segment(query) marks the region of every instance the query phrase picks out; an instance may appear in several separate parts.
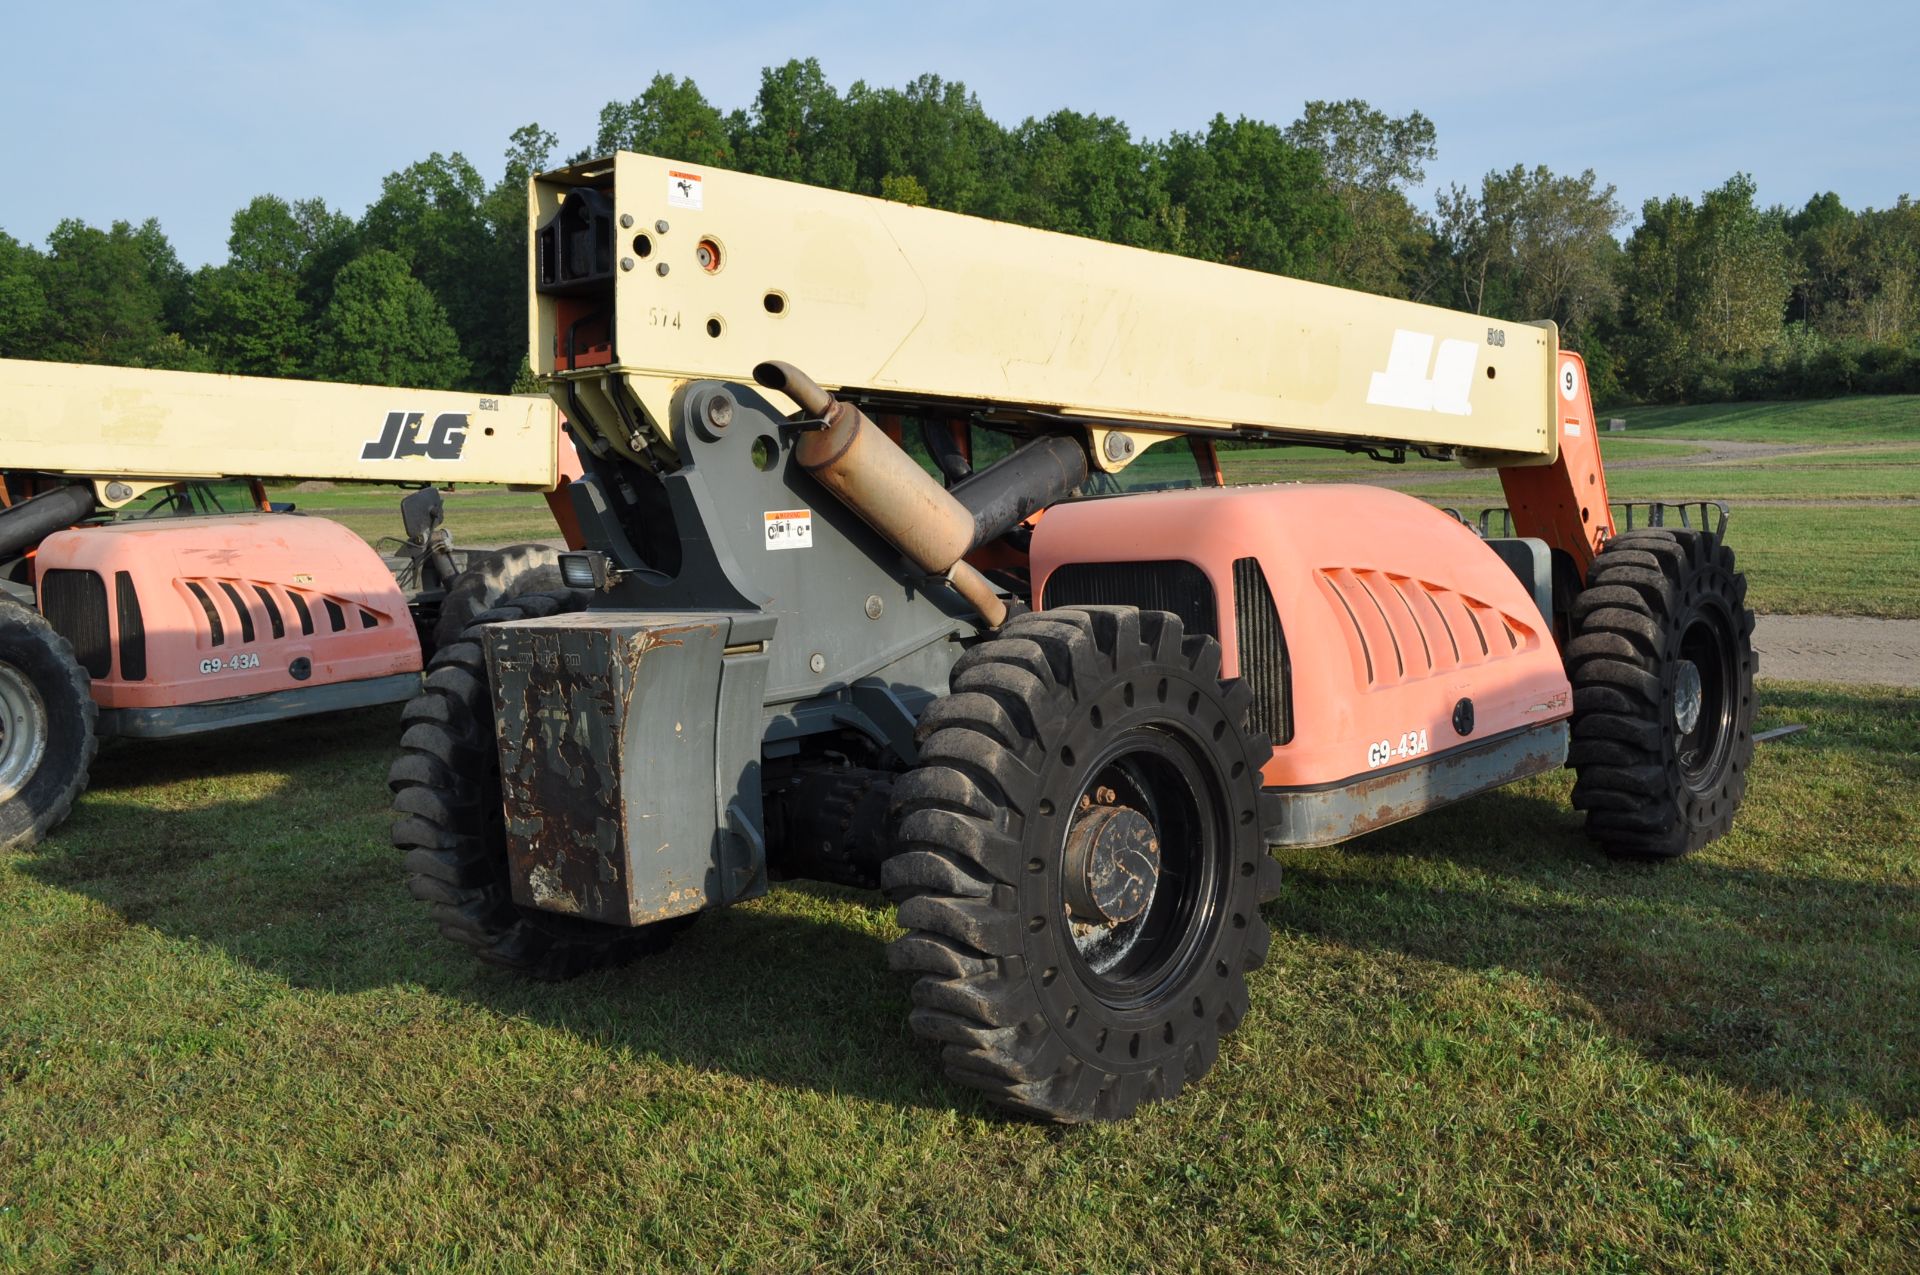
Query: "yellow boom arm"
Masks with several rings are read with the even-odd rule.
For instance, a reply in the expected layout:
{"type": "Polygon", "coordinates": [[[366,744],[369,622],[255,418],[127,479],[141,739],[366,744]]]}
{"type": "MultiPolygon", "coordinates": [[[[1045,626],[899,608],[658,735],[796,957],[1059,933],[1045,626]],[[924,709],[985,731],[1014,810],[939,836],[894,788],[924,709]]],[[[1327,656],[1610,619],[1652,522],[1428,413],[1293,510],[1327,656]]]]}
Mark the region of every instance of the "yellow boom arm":
{"type": "MultiPolygon", "coordinates": [[[[626,153],[533,178],[530,189],[531,365],[562,378],[555,393],[572,396],[618,448],[636,453],[673,442],[657,435],[675,386],[695,377],[747,381],[761,360],[786,359],[847,396],[911,403],[973,405],[1017,416],[1082,418],[1099,445],[1107,422],[1129,433],[1218,431],[1322,441],[1424,445],[1482,464],[1546,464],[1555,457],[1556,334],[1552,327],[1507,322],[1175,256],[758,177],[626,153]],[[652,421],[655,439],[638,438],[629,423],[652,421]]],[[[1095,446],[1103,466],[1133,448],[1095,446]]]]}
{"type": "Polygon", "coordinates": [[[0,359],[0,469],[45,471],[87,479],[124,478],[130,487],[158,481],[225,477],[352,480],[408,483],[483,482],[553,489],[557,478],[558,410],[544,397],[502,396],[0,359]]]}

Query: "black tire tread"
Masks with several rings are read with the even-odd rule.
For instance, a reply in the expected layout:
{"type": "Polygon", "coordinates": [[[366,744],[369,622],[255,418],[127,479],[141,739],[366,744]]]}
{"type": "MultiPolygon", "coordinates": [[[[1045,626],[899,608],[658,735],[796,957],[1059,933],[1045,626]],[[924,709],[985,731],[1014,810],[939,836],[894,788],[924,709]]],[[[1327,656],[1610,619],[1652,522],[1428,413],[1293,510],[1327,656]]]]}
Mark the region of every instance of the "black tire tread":
{"type": "MultiPolygon", "coordinates": [[[[1090,607],[1032,613],[1010,621],[1000,636],[970,649],[954,666],[951,694],[926,711],[918,729],[921,764],[900,779],[895,790],[897,854],[882,866],[882,882],[906,934],[888,947],[892,967],[916,975],[910,1024],[916,1034],[939,1047],[946,1076],[1010,1110],[1057,1122],[1125,1118],[1143,1101],[1169,1099],[1212,1067],[1222,1034],[1238,1024],[1246,1009],[1245,974],[1262,963],[1270,938],[1257,906],[1244,905],[1242,941],[1204,1016],[1190,1017],[1167,1060],[1141,1070],[1103,1069],[1072,1055],[1065,1040],[1050,1028],[1021,953],[1025,925],[1016,896],[1026,857],[1015,829],[1038,795],[1040,766],[1070,709],[1128,661],[1153,660],[1218,683],[1219,649],[1210,638],[1186,636],[1171,614],[1090,607]]],[[[1278,894],[1280,868],[1263,847],[1252,891],[1261,902],[1278,894]]],[[[1243,724],[1250,697],[1237,683],[1225,686],[1222,703],[1243,724]]],[[[1249,754],[1263,763],[1271,748],[1263,737],[1247,739],[1249,754]]]]}
{"type": "Polygon", "coordinates": [[[1691,852],[1727,833],[1742,798],[1752,751],[1753,612],[1745,607],[1746,579],[1735,570],[1733,552],[1713,534],[1697,530],[1647,528],[1619,534],[1602,549],[1589,572],[1589,585],[1574,602],[1572,631],[1565,653],[1575,704],[1568,763],[1576,772],[1572,806],[1586,813],[1588,833],[1610,853],[1629,857],[1668,858],[1691,852]],[[1702,802],[1683,784],[1672,747],[1667,660],[1678,652],[1684,623],[1702,592],[1716,593],[1730,610],[1738,649],[1733,753],[1723,786],[1711,801],[1702,802]]]}
{"type": "Polygon", "coordinates": [[[91,765],[97,754],[97,707],[91,695],[91,680],[69,644],[37,610],[9,599],[0,599],[0,644],[17,649],[23,658],[16,665],[40,693],[48,714],[49,740],[39,767],[15,796],[0,805],[0,852],[31,848],[68,817],[89,784],[91,765]]]}
{"type": "Polygon", "coordinates": [[[436,650],[458,640],[477,617],[509,600],[536,594],[556,594],[566,592],[559,571],[558,550],[548,545],[525,543],[469,553],[464,570],[447,586],[433,630],[433,645],[436,650]]]}

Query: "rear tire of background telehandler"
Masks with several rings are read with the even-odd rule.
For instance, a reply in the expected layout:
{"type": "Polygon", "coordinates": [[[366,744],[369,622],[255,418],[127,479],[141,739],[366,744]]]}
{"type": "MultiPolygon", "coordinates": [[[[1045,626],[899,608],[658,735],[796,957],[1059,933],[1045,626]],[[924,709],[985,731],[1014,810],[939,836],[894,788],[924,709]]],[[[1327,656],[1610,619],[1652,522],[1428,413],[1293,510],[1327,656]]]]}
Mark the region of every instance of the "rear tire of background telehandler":
{"type": "Polygon", "coordinates": [[[1754,615],[1745,605],[1746,583],[1729,548],[1708,531],[1650,528],[1621,533],[1596,556],[1587,587],[1575,600],[1567,661],[1575,699],[1569,764],[1577,771],[1572,805],[1586,812],[1588,833],[1613,854],[1643,858],[1674,858],[1696,850],[1727,833],[1742,799],[1753,752],[1754,615]]]}
{"type": "Polygon", "coordinates": [[[0,599],[0,851],[29,848],[67,817],[75,800],[85,789],[98,745],[94,731],[97,714],[87,674],[68,643],[33,609],[8,599],[0,599]]]}
{"type": "Polygon", "coordinates": [[[425,690],[403,710],[402,752],[389,771],[394,813],[393,842],[404,854],[411,893],[427,905],[442,934],[469,949],[484,962],[536,978],[558,980],[622,963],[658,950],[688,921],[683,919],[637,928],[601,924],[521,906],[512,899],[491,697],[478,629],[486,624],[585,609],[586,594],[561,591],[517,597],[478,615],[463,634],[437,651],[427,671],[425,690]]]}
{"type": "Polygon", "coordinates": [[[1221,1038],[1236,1027],[1249,1007],[1245,975],[1264,961],[1270,937],[1258,905],[1278,892],[1280,873],[1263,837],[1261,774],[1272,748],[1246,728],[1249,692],[1219,679],[1220,648],[1211,637],[1185,634],[1177,616],[1123,607],[1090,607],[1037,612],[1014,620],[955,664],[951,693],[928,709],[919,727],[921,762],[895,786],[896,853],[882,865],[882,881],[907,933],[889,948],[894,968],[914,972],[912,1030],[941,1047],[946,1074],[1009,1109],[1061,1122],[1126,1118],[1144,1101],[1168,1099],[1212,1068],[1221,1038]]]}
{"type": "Polygon", "coordinates": [[[527,543],[490,551],[472,551],[467,558],[465,567],[446,589],[433,630],[433,645],[435,650],[455,642],[480,614],[499,606],[507,600],[533,594],[565,591],[558,564],[558,550],[546,545],[527,543]]]}

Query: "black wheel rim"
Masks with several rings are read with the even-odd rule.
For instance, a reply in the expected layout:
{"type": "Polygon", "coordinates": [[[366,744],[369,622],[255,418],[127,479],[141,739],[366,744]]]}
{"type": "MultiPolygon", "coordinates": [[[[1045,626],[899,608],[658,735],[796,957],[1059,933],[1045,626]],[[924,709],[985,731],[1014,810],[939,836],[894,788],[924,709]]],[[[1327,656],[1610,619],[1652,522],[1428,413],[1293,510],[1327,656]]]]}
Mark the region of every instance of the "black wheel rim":
{"type": "Polygon", "coordinates": [[[1694,667],[1699,681],[1699,713],[1689,730],[1677,722],[1676,756],[1683,781],[1696,794],[1710,795],[1718,788],[1731,755],[1736,693],[1735,645],[1730,618],[1714,608],[1693,615],[1683,631],[1679,651],[1679,660],[1694,667]]]}
{"type": "MultiPolygon", "coordinates": [[[[1114,790],[1115,803],[1137,810],[1151,822],[1160,845],[1160,867],[1152,898],[1137,920],[1113,926],[1115,942],[1089,942],[1084,926],[1069,916],[1063,901],[1055,913],[1068,957],[1084,987],[1106,1007],[1123,1011],[1151,1005],[1184,981],[1203,954],[1222,913],[1230,823],[1220,785],[1197,742],[1156,726],[1140,726],[1121,733],[1095,758],[1068,809],[1104,787],[1114,790]]],[[[1065,859],[1065,834],[1055,860],[1065,859]]]]}

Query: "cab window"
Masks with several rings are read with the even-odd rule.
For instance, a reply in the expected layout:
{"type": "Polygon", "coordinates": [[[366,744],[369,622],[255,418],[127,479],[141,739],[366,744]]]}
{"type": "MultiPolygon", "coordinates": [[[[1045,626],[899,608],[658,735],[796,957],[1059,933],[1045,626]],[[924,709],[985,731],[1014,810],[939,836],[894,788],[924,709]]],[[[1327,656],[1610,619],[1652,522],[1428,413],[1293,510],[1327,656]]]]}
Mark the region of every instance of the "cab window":
{"type": "Polygon", "coordinates": [[[164,517],[198,516],[211,514],[256,512],[259,508],[251,483],[244,481],[183,483],[150,491],[115,511],[114,516],[119,522],[164,517]]]}

